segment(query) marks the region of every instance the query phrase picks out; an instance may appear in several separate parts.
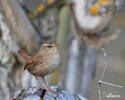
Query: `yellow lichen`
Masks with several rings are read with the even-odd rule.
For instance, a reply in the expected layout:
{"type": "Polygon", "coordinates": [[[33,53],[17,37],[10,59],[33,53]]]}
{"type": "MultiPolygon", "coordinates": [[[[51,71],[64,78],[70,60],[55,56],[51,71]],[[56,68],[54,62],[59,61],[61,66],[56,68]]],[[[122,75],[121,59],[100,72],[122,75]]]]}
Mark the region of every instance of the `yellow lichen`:
{"type": "Polygon", "coordinates": [[[109,0],[98,0],[98,3],[103,3],[101,4],[108,5],[110,3],[109,0]]]}
{"type": "Polygon", "coordinates": [[[46,7],[42,4],[35,10],[38,12],[42,12],[45,8],[46,7]]]}
{"type": "Polygon", "coordinates": [[[48,5],[52,5],[54,2],[54,0],[48,0],[48,5]]]}
{"type": "Polygon", "coordinates": [[[101,4],[106,5],[110,4],[109,0],[98,0],[97,3],[92,6],[90,10],[92,11],[90,12],[94,15],[97,15],[100,8],[100,6],[101,4]]]}
{"type": "Polygon", "coordinates": [[[32,13],[28,14],[29,18],[32,19],[36,17],[38,15],[34,14],[30,14],[32,13]]]}
{"type": "Polygon", "coordinates": [[[91,12],[93,15],[97,15],[99,10],[99,4],[95,4],[93,7],[92,5],[91,12]]]}

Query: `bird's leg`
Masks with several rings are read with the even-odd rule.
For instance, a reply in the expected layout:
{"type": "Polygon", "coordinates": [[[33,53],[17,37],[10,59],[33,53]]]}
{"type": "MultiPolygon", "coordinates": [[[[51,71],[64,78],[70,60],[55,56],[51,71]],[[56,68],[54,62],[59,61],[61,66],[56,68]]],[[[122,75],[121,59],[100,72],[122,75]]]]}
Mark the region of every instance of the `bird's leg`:
{"type": "Polygon", "coordinates": [[[49,85],[47,81],[46,82],[45,77],[43,77],[43,79],[47,85],[49,85]]]}
{"type": "Polygon", "coordinates": [[[43,89],[48,90],[45,86],[40,80],[40,77],[38,76],[36,76],[36,78],[41,85],[43,89]]]}
{"type": "Polygon", "coordinates": [[[45,77],[42,77],[42,78],[46,85],[49,91],[54,92],[56,92],[56,90],[51,89],[48,83],[45,79],[45,77]]]}
{"type": "Polygon", "coordinates": [[[51,89],[49,84],[46,80],[44,76],[43,79],[49,89],[51,89]]]}

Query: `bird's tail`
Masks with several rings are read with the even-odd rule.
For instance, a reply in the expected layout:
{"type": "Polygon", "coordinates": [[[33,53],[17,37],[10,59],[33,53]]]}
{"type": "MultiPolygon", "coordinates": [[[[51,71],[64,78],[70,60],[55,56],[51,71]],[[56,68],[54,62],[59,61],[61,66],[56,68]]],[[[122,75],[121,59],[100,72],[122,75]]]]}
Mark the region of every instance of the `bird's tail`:
{"type": "Polygon", "coordinates": [[[24,59],[26,63],[31,57],[30,55],[22,50],[18,50],[18,52],[24,59]]]}

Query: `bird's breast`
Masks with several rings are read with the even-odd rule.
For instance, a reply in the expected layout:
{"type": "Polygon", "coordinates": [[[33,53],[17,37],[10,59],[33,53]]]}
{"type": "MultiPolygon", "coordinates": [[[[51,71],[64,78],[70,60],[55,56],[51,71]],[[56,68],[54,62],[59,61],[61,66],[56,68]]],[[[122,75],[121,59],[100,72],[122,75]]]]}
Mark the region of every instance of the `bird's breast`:
{"type": "Polygon", "coordinates": [[[50,63],[50,65],[48,66],[50,69],[49,73],[53,72],[58,66],[60,62],[60,56],[58,52],[56,53],[48,59],[50,63]]]}
{"type": "Polygon", "coordinates": [[[60,56],[58,52],[59,51],[55,51],[55,52],[44,55],[42,59],[40,59],[44,61],[39,65],[37,67],[37,71],[38,75],[42,76],[47,75],[53,72],[58,66],[60,62],[60,56]]]}

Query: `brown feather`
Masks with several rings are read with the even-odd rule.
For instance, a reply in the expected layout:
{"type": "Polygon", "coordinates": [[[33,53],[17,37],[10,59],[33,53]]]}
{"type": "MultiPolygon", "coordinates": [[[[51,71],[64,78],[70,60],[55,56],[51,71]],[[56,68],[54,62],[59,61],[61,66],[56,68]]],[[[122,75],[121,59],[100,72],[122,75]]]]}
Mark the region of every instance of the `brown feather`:
{"type": "Polygon", "coordinates": [[[18,52],[24,59],[26,63],[31,57],[31,56],[22,50],[18,50],[18,52]]]}
{"type": "Polygon", "coordinates": [[[42,62],[41,58],[43,57],[39,56],[33,56],[32,58],[28,60],[28,61],[24,67],[24,71],[25,70],[29,68],[34,67],[42,63],[41,60],[42,62]]]}

